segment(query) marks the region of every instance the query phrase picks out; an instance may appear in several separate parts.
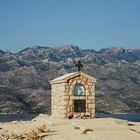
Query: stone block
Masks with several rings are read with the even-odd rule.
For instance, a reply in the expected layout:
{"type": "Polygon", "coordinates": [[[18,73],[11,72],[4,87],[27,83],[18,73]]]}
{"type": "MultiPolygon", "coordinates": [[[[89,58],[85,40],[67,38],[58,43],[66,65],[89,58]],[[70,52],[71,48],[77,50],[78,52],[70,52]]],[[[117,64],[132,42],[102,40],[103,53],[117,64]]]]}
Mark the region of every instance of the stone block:
{"type": "Polygon", "coordinates": [[[69,100],[69,105],[72,105],[73,104],[73,100],[69,100]]]}
{"type": "Polygon", "coordinates": [[[93,86],[93,83],[89,82],[88,85],[93,86]]]}
{"type": "Polygon", "coordinates": [[[68,89],[69,87],[69,85],[65,85],[65,89],[68,89]]]}
{"type": "Polygon", "coordinates": [[[92,108],[91,112],[94,113],[95,113],[95,108],[92,108]]]}
{"type": "Polygon", "coordinates": [[[67,109],[67,112],[71,112],[71,108],[69,106],[67,109]]]}
{"type": "Polygon", "coordinates": [[[71,83],[73,82],[73,79],[69,79],[68,82],[71,83]]]}
{"type": "Polygon", "coordinates": [[[88,89],[88,85],[86,83],[85,88],[87,91],[88,89]]]}
{"type": "Polygon", "coordinates": [[[92,99],[88,99],[87,102],[89,104],[93,104],[93,100],[92,99]]]}
{"type": "Polygon", "coordinates": [[[95,96],[95,92],[91,92],[90,95],[95,96]]]}
{"type": "Polygon", "coordinates": [[[61,110],[66,110],[68,105],[60,105],[59,108],[61,110]]]}
{"type": "Polygon", "coordinates": [[[88,108],[90,109],[93,108],[93,104],[88,104],[88,108]]]}
{"type": "Polygon", "coordinates": [[[92,95],[88,96],[88,99],[92,99],[93,101],[94,97],[95,96],[90,96],[92,95]]]}
{"type": "Polygon", "coordinates": [[[87,82],[88,79],[87,78],[83,78],[83,81],[87,82]]]}
{"type": "Polygon", "coordinates": [[[75,80],[80,80],[80,76],[79,76],[75,78],[77,79],[75,80]]]}
{"type": "Polygon", "coordinates": [[[81,80],[77,80],[77,83],[81,84],[82,81],[81,80]]]}
{"type": "Polygon", "coordinates": [[[91,91],[92,86],[90,85],[88,85],[88,90],[91,91]]]}
{"type": "Polygon", "coordinates": [[[69,100],[70,98],[70,96],[64,96],[59,99],[61,100],[69,100]]]}
{"type": "Polygon", "coordinates": [[[70,90],[68,95],[71,96],[73,95],[73,92],[70,90]]]}
{"type": "Polygon", "coordinates": [[[79,79],[82,80],[82,76],[79,76],[79,79]]]}
{"type": "Polygon", "coordinates": [[[64,100],[63,102],[63,99],[60,103],[61,106],[65,106],[68,105],[68,100],[64,100]]]}
{"type": "Polygon", "coordinates": [[[81,81],[81,84],[86,85],[86,82],[85,81],[81,81]]]}
{"type": "Polygon", "coordinates": [[[70,100],[71,100],[75,99],[75,96],[70,96],[70,100]]]}
{"type": "Polygon", "coordinates": [[[76,80],[72,82],[72,87],[74,87],[76,83],[76,80]]]}
{"type": "Polygon", "coordinates": [[[67,112],[66,108],[65,110],[61,110],[61,112],[62,114],[66,114],[67,112]]]}
{"type": "Polygon", "coordinates": [[[70,83],[68,84],[69,88],[72,86],[72,83],[70,83]]]}
{"type": "Polygon", "coordinates": [[[95,103],[93,103],[93,109],[95,109],[95,103]]]}
{"type": "Polygon", "coordinates": [[[88,83],[92,83],[92,82],[89,78],[87,81],[88,83]]]}
{"type": "Polygon", "coordinates": [[[79,99],[86,99],[86,96],[79,96],[79,99]]]}

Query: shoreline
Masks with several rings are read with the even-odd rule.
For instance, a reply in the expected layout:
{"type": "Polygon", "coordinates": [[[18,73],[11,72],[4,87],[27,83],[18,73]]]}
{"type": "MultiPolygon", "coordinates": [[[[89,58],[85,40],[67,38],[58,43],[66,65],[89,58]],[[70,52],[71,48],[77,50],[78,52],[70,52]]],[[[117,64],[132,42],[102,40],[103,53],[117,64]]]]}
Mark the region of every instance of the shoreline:
{"type": "MultiPolygon", "coordinates": [[[[40,115],[41,114],[0,114],[0,122],[9,122],[14,121],[18,120],[16,121],[25,120],[30,120],[40,115]]],[[[129,121],[140,122],[140,114],[110,114],[96,113],[96,117],[94,118],[113,118],[127,120],[129,121]]],[[[49,114],[48,116],[50,116],[49,114]]]]}

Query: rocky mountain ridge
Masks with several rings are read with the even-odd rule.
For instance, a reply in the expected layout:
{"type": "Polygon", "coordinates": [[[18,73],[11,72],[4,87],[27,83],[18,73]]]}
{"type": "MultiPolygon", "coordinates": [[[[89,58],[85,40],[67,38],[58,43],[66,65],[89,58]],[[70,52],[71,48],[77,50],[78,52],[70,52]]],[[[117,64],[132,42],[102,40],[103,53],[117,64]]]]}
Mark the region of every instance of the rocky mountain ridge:
{"type": "Polygon", "coordinates": [[[55,48],[35,46],[25,49],[19,52],[14,54],[10,52],[5,52],[0,49],[0,113],[43,113],[45,112],[50,113],[50,108],[51,104],[50,99],[50,85],[49,81],[55,78],[68,72],[76,71],[75,65],[79,59],[81,60],[84,65],[82,71],[93,76],[97,78],[96,93],[96,108],[97,112],[116,113],[127,113],[140,112],[139,105],[140,107],[140,86],[140,49],[136,49],[110,48],[102,49],[98,51],[91,49],[82,49],[77,46],[71,45],[67,45],[55,48]]]}

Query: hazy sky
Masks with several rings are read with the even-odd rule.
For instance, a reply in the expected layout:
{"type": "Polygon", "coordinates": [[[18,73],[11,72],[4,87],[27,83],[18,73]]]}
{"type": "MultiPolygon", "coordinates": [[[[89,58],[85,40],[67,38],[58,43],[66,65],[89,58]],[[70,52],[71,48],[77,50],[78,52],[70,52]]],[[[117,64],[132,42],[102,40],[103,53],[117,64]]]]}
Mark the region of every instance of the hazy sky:
{"type": "Polygon", "coordinates": [[[30,47],[34,45],[54,47],[63,46],[61,45],[70,44],[77,45],[82,48],[94,49],[98,50],[102,48],[112,47],[113,46],[117,47],[130,48],[140,48],[140,0],[0,0],[0,49],[5,51],[9,51],[16,52],[22,50],[23,48],[30,47]]]}

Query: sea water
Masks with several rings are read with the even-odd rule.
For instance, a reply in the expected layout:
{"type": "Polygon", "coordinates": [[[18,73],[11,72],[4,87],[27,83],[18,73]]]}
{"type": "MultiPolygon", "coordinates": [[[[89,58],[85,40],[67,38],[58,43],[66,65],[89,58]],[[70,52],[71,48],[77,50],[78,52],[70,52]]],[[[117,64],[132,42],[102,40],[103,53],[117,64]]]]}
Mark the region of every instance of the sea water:
{"type": "MultiPolygon", "coordinates": [[[[31,120],[40,114],[0,114],[0,122],[7,122],[18,121],[22,120],[26,121],[27,120],[31,120]]],[[[96,117],[97,118],[114,118],[126,120],[136,122],[140,122],[140,114],[103,114],[99,113],[99,115],[97,112],[96,117]]]]}
{"type": "Polygon", "coordinates": [[[31,120],[40,114],[0,114],[0,122],[7,122],[18,121],[22,120],[26,121],[27,120],[31,120]]]}
{"type": "Polygon", "coordinates": [[[113,118],[126,120],[136,122],[140,122],[140,114],[104,114],[100,113],[102,114],[98,113],[100,114],[96,114],[96,118],[113,118]]]}

